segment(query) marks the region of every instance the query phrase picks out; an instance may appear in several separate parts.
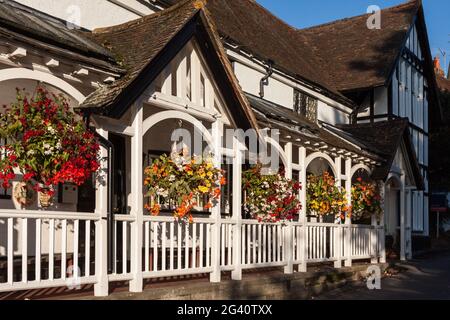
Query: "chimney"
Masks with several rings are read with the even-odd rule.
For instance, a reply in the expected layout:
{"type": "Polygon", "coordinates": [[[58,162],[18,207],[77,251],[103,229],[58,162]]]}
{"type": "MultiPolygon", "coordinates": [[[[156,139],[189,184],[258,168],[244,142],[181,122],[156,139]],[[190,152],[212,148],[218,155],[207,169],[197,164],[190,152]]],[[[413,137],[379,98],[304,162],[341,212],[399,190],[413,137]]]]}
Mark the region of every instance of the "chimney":
{"type": "Polygon", "coordinates": [[[433,61],[434,69],[436,75],[438,76],[445,77],[445,74],[441,66],[439,57],[437,56],[436,56],[433,61]]]}

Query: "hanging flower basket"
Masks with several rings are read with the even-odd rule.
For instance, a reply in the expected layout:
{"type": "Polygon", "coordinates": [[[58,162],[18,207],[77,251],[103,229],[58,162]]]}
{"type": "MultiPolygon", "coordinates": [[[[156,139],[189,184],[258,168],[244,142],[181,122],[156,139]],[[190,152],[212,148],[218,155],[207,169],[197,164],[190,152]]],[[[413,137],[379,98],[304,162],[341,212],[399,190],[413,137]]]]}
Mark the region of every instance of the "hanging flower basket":
{"type": "Polygon", "coordinates": [[[346,215],[349,211],[346,197],[346,193],[344,189],[336,185],[334,177],[327,172],[324,172],[321,176],[310,175],[307,179],[307,206],[308,214],[314,216],[326,216],[330,215],[334,216],[336,220],[344,220],[346,215]]]}
{"type": "Polygon", "coordinates": [[[244,207],[245,213],[260,222],[276,223],[282,221],[292,221],[301,209],[298,193],[301,187],[299,183],[285,177],[283,172],[272,175],[263,175],[259,165],[243,173],[243,190],[245,194],[245,200],[244,207]]]}
{"type": "Polygon", "coordinates": [[[379,218],[382,212],[381,203],[381,198],[380,194],[379,189],[376,183],[372,182],[365,182],[360,178],[358,178],[356,183],[352,187],[352,211],[351,215],[353,221],[358,221],[371,218],[372,214],[379,218]]]}
{"type": "Polygon", "coordinates": [[[88,130],[80,117],[71,111],[66,99],[61,95],[53,95],[42,87],[38,87],[34,95],[30,98],[18,89],[16,100],[10,107],[5,107],[3,112],[0,116],[0,137],[7,139],[7,144],[1,148],[0,153],[5,154],[0,160],[0,181],[5,189],[11,186],[10,181],[15,178],[15,170],[20,172],[23,176],[22,181],[32,185],[39,194],[41,204],[45,207],[50,204],[54,188],[59,183],[70,182],[80,186],[97,171],[100,165],[98,155],[99,146],[92,132],[88,130]]]}
{"type": "Polygon", "coordinates": [[[193,209],[199,205],[199,199],[205,199],[203,207],[206,211],[215,205],[221,193],[221,186],[226,184],[222,170],[215,168],[211,157],[204,159],[201,157],[189,157],[183,152],[178,153],[176,152],[169,157],[164,155],[157,159],[148,167],[144,171],[145,178],[144,185],[148,190],[147,196],[151,200],[145,206],[151,215],[159,215],[163,205],[166,205],[173,210],[173,214],[176,219],[191,222],[193,221],[192,214],[193,209]]]}

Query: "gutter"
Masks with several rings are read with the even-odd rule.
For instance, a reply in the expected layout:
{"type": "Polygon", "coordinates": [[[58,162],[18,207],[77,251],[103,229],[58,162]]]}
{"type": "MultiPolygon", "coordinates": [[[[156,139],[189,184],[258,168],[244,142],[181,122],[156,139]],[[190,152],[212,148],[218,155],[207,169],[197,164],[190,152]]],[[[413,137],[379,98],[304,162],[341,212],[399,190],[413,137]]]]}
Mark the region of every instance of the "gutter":
{"type": "Polygon", "coordinates": [[[272,76],[273,72],[273,61],[269,60],[267,64],[266,73],[266,74],[260,81],[260,90],[259,95],[261,99],[263,99],[265,94],[264,91],[264,87],[269,85],[269,78],[272,76]]]}

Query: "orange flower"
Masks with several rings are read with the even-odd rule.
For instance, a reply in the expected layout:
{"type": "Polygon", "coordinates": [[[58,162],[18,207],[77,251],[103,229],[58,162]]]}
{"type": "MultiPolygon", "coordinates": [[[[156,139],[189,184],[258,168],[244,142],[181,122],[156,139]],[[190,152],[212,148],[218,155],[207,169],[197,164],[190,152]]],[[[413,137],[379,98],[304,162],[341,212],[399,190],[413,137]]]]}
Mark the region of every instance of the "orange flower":
{"type": "Polygon", "coordinates": [[[212,206],[212,205],[209,201],[204,207],[205,210],[207,210],[213,207],[212,206]]]}
{"type": "Polygon", "coordinates": [[[227,182],[225,177],[223,175],[220,180],[220,185],[225,185],[227,182]]]}

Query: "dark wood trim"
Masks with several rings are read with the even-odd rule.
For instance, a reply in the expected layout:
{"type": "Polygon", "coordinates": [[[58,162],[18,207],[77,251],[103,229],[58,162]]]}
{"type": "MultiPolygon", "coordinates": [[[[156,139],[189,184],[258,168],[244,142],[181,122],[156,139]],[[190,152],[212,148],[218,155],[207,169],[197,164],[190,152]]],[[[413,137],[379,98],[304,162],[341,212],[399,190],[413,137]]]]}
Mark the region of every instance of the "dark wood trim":
{"type": "Polygon", "coordinates": [[[410,122],[409,125],[410,128],[416,131],[417,131],[427,137],[429,137],[429,133],[425,131],[421,128],[414,124],[410,122]]]}
{"type": "Polygon", "coordinates": [[[374,122],[375,112],[374,108],[375,100],[375,96],[374,98],[375,92],[374,94],[375,89],[373,88],[370,92],[370,117],[371,115],[370,122],[372,123],[374,122]]]}
{"type": "Polygon", "coordinates": [[[367,120],[371,120],[372,124],[374,121],[372,121],[372,120],[384,118],[388,119],[388,118],[392,116],[393,115],[388,113],[384,114],[371,116],[358,117],[357,119],[358,121],[360,120],[362,121],[367,120]]]}
{"type": "Polygon", "coordinates": [[[393,96],[393,81],[391,81],[388,86],[388,113],[389,115],[393,114],[393,100],[392,102],[393,96]]]}

